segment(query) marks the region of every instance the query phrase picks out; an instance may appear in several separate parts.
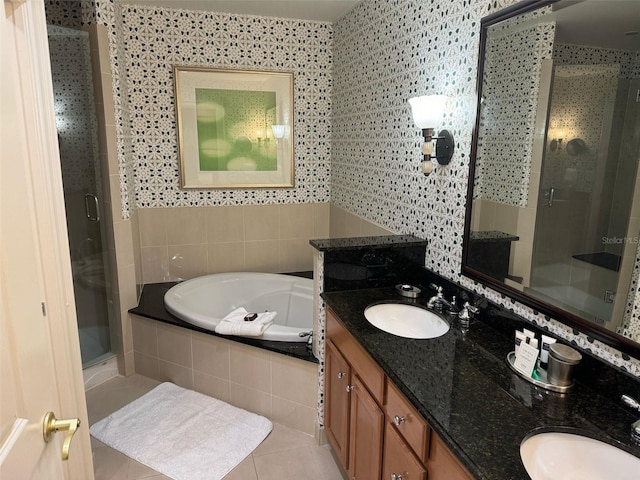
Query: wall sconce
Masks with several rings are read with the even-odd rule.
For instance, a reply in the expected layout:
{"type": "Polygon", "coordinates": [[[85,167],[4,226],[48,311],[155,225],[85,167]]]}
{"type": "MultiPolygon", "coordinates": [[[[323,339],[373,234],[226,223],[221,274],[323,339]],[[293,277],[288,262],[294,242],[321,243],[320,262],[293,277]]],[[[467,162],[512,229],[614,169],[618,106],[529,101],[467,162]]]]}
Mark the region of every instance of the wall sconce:
{"type": "Polygon", "coordinates": [[[422,130],[422,134],[424,138],[424,142],[421,148],[423,159],[421,166],[421,170],[424,175],[428,175],[434,170],[434,165],[431,159],[434,157],[440,165],[445,165],[449,164],[453,154],[454,146],[454,140],[450,132],[446,130],[441,130],[436,138],[434,135],[434,127],[441,120],[448,97],[443,95],[430,95],[411,98],[409,102],[411,106],[413,119],[416,126],[422,130]],[[434,149],[433,140],[437,140],[434,149]]]}
{"type": "Polygon", "coordinates": [[[274,138],[279,139],[283,138],[285,136],[286,130],[286,125],[275,125],[275,124],[271,126],[271,127],[274,138]]]}

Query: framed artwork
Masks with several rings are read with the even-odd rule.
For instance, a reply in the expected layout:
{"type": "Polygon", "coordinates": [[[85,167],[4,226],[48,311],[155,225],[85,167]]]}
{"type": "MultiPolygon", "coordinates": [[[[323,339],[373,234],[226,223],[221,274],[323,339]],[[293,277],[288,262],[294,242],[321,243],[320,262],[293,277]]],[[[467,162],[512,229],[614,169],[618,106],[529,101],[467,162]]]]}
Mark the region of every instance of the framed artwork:
{"type": "Polygon", "coordinates": [[[230,70],[175,66],[174,71],[181,187],[186,189],[221,188],[267,188],[292,187],[294,179],[293,134],[293,73],[230,70]]]}

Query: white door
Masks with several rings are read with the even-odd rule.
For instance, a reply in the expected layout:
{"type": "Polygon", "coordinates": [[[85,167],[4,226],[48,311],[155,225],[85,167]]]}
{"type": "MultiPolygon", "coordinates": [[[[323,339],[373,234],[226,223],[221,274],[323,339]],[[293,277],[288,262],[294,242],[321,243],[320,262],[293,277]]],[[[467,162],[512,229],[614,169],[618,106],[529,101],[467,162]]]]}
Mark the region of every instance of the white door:
{"type": "Polygon", "coordinates": [[[54,480],[63,479],[93,480],[93,473],[77,331],[58,157],[43,2],[39,0],[13,1],[3,0],[0,21],[0,106],[0,375],[0,480],[41,479],[54,480]],[[69,460],[64,461],[62,455],[66,432],[53,433],[48,443],[43,434],[43,420],[47,412],[52,412],[59,418],[77,418],[82,422],[69,447],[69,460]]]}

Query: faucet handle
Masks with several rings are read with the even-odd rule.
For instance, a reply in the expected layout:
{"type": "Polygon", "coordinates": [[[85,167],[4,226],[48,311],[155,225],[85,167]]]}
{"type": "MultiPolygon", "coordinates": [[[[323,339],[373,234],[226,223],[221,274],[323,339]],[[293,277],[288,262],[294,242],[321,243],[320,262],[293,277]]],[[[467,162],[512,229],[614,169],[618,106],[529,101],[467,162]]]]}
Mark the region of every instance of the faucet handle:
{"type": "Polygon", "coordinates": [[[432,283],[429,285],[431,289],[436,291],[437,292],[439,296],[441,296],[443,291],[443,287],[437,285],[433,283],[432,283]]]}
{"type": "Polygon", "coordinates": [[[468,328],[470,321],[473,317],[473,315],[479,312],[478,308],[472,305],[468,301],[464,303],[462,308],[458,314],[458,317],[460,321],[460,325],[464,328],[468,328]]]}
{"type": "Polygon", "coordinates": [[[627,395],[622,395],[621,400],[628,406],[636,410],[640,411],[640,403],[633,398],[627,395]]]}

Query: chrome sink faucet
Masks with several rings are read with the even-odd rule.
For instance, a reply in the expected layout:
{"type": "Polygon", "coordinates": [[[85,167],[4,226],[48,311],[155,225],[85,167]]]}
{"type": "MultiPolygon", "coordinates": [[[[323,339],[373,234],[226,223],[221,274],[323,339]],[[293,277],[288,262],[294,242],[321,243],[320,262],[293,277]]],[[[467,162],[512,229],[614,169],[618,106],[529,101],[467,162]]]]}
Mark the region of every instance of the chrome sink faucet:
{"type": "MultiPolygon", "coordinates": [[[[640,446],[640,419],[631,425],[631,439],[636,445],[640,446]]],[[[622,395],[621,400],[628,406],[640,412],[640,403],[631,397],[627,395],[622,395]]]]}
{"type": "Polygon", "coordinates": [[[432,284],[429,286],[438,293],[429,299],[426,307],[442,313],[445,306],[449,312],[456,313],[458,312],[458,308],[455,305],[455,296],[453,302],[453,303],[448,301],[444,298],[443,291],[443,287],[432,284]]]}

